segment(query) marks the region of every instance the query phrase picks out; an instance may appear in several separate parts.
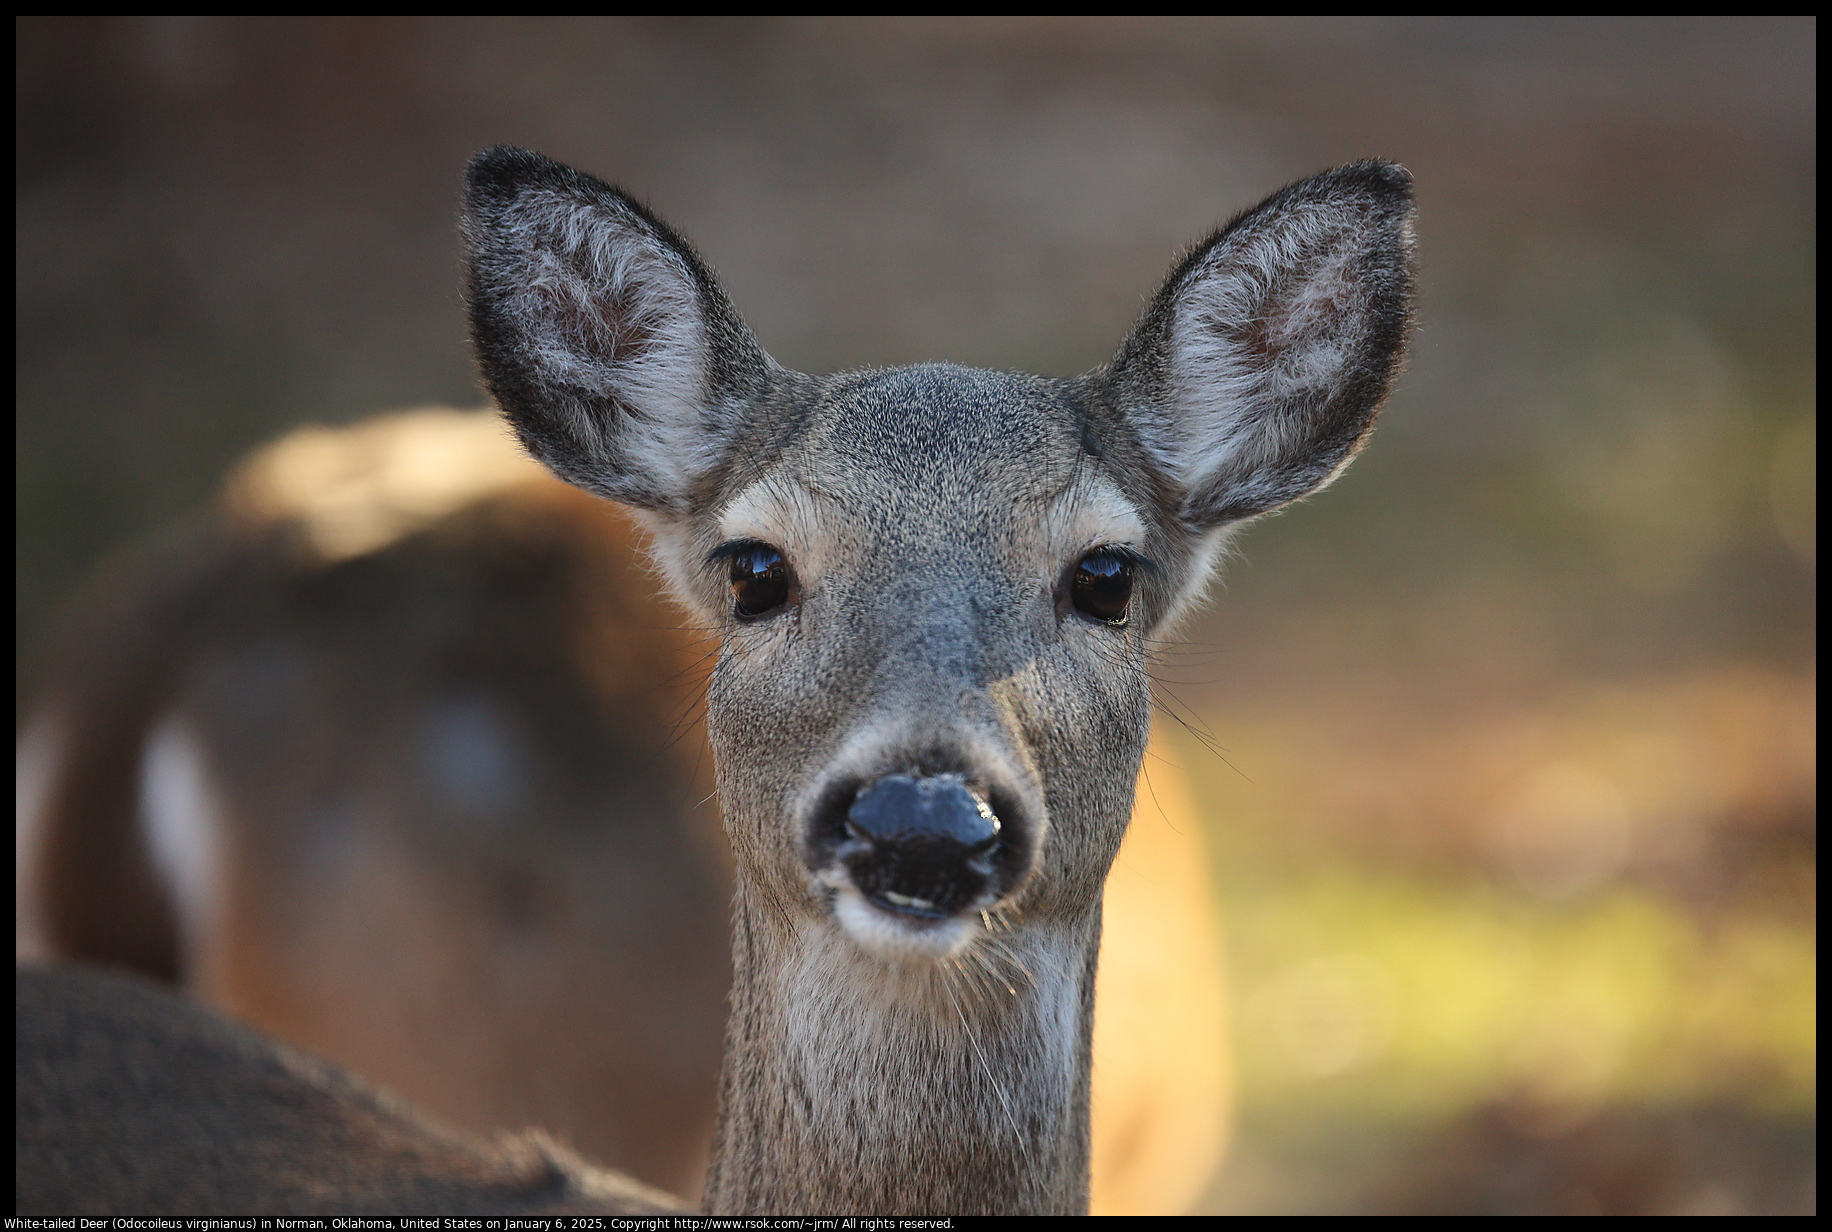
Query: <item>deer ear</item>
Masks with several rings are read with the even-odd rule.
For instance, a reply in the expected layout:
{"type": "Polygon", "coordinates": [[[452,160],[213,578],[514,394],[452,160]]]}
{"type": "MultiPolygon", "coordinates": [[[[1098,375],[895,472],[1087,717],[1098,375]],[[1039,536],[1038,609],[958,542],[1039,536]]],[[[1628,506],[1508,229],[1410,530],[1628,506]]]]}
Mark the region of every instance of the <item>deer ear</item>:
{"type": "Polygon", "coordinates": [[[686,241],[632,199],[600,181],[528,151],[502,147],[478,155],[468,169],[463,225],[468,245],[467,290],[472,336],[485,381],[527,448],[561,478],[600,495],[675,519],[689,513],[707,477],[722,468],[743,428],[748,409],[774,369],[708,270],[686,241]]]}
{"type": "Polygon", "coordinates": [[[1394,164],[1370,161],[1350,165],[1291,185],[1232,221],[1196,249],[1176,267],[1109,369],[1116,394],[1147,453],[1182,495],[1180,517],[1191,528],[1210,529],[1266,512],[1324,486],[1343,469],[1365,439],[1402,358],[1412,304],[1413,209],[1410,174],[1394,164]]]}

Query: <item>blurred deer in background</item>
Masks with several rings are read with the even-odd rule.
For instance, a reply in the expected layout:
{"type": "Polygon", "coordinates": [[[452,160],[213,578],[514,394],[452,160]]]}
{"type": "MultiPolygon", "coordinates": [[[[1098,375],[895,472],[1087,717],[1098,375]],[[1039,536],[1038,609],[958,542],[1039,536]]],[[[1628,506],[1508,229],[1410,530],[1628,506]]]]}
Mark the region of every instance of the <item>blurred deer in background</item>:
{"type": "MultiPolygon", "coordinates": [[[[554,479],[516,446],[496,412],[423,409],[340,429],[304,428],[249,458],[229,480],[216,510],[145,544],[98,576],[58,640],[19,751],[20,955],[106,961],[175,983],[275,1036],[336,1061],[464,1131],[543,1127],[586,1154],[678,1194],[698,1197],[710,1146],[729,969],[730,872],[698,710],[709,648],[656,592],[633,530],[615,509],[554,479]]],[[[1096,1039],[1093,1201],[1096,1212],[1175,1213],[1195,1199],[1223,1153],[1228,1108],[1220,950],[1197,819],[1174,764],[1155,758],[1109,886],[1096,1039]]]]}
{"type": "Polygon", "coordinates": [[[219,513],[97,580],[94,625],[71,633],[23,743],[22,778],[42,784],[21,817],[24,888],[51,954],[112,962],[171,979],[252,1023],[368,1075],[461,1127],[539,1125],[656,1183],[692,1190],[709,1144],[726,993],[730,880],[692,704],[698,648],[647,585],[616,513],[543,475],[488,416],[425,411],[338,432],[306,430],[255,457],[231,481],[219,513]]]}

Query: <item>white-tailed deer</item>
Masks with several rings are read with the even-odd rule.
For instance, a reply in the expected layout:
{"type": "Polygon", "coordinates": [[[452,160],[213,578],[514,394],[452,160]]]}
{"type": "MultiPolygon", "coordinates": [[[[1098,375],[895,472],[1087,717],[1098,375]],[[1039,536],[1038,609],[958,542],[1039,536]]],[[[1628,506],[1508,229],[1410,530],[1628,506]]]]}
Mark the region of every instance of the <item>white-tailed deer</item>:
{"type": "Polygon", "coordinates": [[[21,936],[44,955],[117,965],[170,981],[280,1039],[355,1071],[464,1132],[535,1126],[652,1184],[697,1194],[710,1147],[729,968],[730,874],[693,699],[704,653],[663,600],[647,593],[635,535],[611,506],[557,482],[515,445],[498,415],[425,409],[339,430],[303,429],[239,466],[217,508],[105,570],[73,609],[21,746],[21,936]]]}
{"type": "MultiPolygon", "coordinates": [[[[735,865],[732,996],[707,1207],[730,1212],[1077,1212],[1088,1208],[1089,1080],[1102,884],[1124,833],[1150,722],[1149,650],[1197,595],[1229,530],[1327,483],[1365,440],[1403,348],[1410,310],[1411,182],[1391,164],[1359,163],[1290,186],[1216,233],[1178,265],[1112,363],[1080,378],[1054,380],[936,365],[812,378],[782,369],[761,351],[693,250],[639,205],[602,183],[527,152],[498,149],[473,162],[466,210],[473,333],[488,385],[529,450],[569,482],[640,510],[676,599],[721,643],[707,686],[707,723],[735,865]]],[[[276,1145],[253,1130],[215,1140],[209,1172],[262,1209],[261,1170],[313,1151],[312,1175],[333,1178],[375,1131],[357,1099],[288,1071],[321,1122],[362,1124],[276,1145]]],[[[150,1166],[114,1157],[58,1118],[80,1120],[83,1100],[43,1099],[32,1140],[50,1156],[64,1137],[116,1188],[150,1166]]],[[[274,1074],[228,1046],[188,1049],[220,1103],[270,1096],[274,1074]]],[[[29,1055],[21,1025],[21,1092],[83,1086],[80,1068],[29,1055]]],[[[120,1032],[100,1009],[76,1016],[60,1039],[120,1032]]],[[[327,1209],[361,1204],[330,1179],[320,1193],[327,1209]]]]}

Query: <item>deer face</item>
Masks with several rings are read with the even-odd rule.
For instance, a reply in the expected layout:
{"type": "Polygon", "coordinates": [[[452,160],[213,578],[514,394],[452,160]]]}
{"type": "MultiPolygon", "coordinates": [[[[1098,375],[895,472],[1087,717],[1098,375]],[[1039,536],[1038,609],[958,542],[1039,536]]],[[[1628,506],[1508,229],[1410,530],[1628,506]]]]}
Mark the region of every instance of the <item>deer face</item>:
{"type": "Polygon", "coordinates": [[[708,713],[729,827],[741,859],[773,905],[835,924],[868,953],[909,963],[949,958],[996,918],[1008,929],[1035,917],[1087,911],[1121,838],[1150,721],[1143,638],[1150,621],[1146,522],[1104,463],[1086,450],[1075,384],[938,366],[840,377],[824,384],[791,447],[704,521],[700,572],[689,583],[725,639],[708,689],[708,713]]]}

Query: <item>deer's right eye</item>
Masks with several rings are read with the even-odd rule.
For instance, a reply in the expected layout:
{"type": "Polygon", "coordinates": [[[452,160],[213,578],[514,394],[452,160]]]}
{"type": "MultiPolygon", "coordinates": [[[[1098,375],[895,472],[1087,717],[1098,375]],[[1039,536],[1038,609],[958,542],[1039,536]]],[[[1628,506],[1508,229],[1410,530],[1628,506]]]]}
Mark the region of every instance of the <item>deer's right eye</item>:
{"type": "Polygon", "coordinates": [[[744,542],[732,546],[728,551],[730,585],[734,598],[734,613],[739,620],[756,620],[783,607],[790,601],[793,587],[789,569],[780,552],[770,545],[758,542],[744,542]]]}

